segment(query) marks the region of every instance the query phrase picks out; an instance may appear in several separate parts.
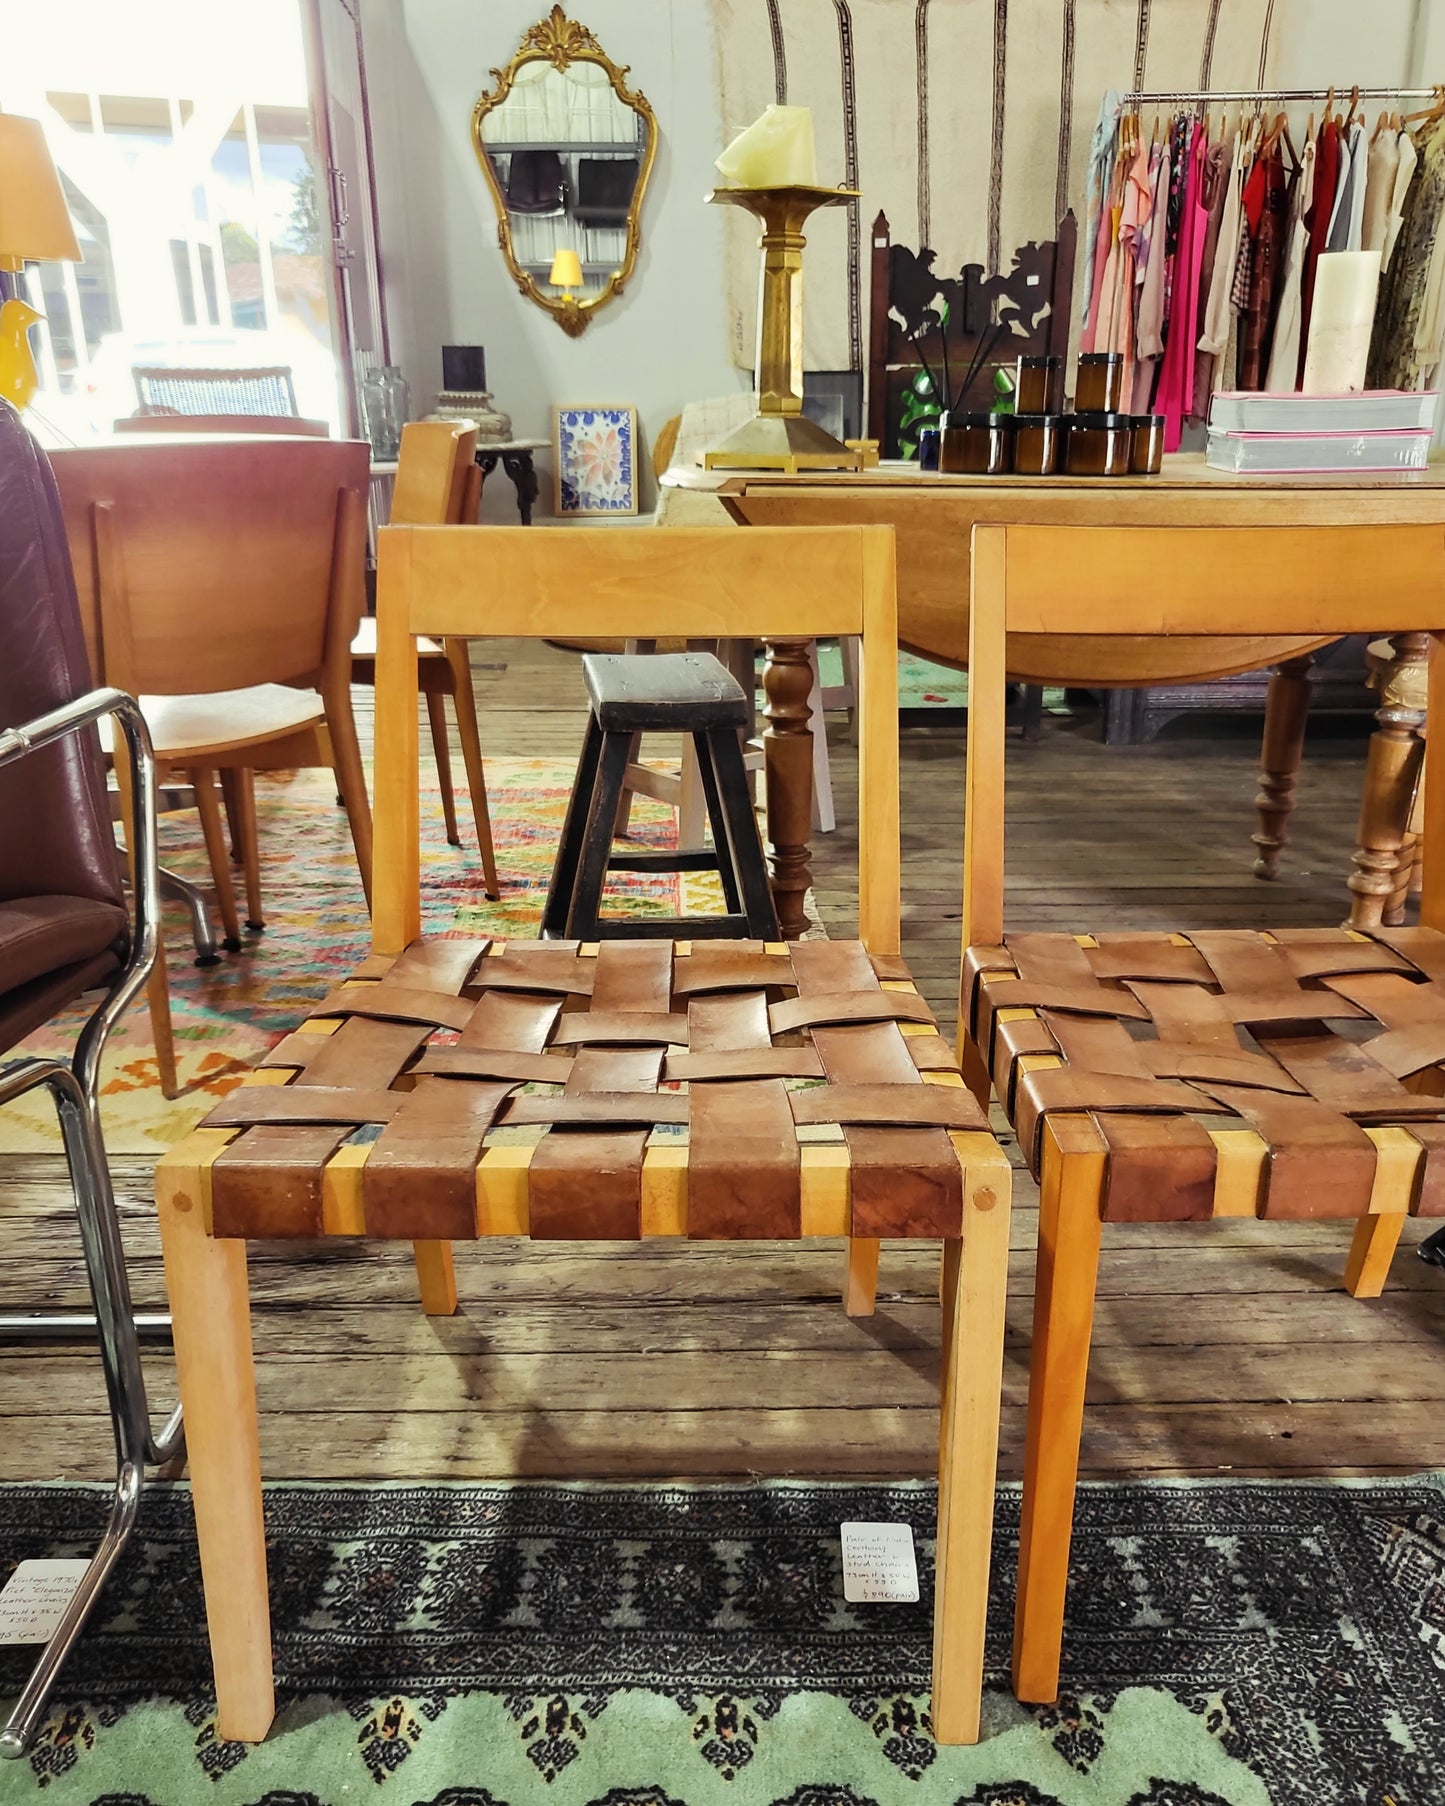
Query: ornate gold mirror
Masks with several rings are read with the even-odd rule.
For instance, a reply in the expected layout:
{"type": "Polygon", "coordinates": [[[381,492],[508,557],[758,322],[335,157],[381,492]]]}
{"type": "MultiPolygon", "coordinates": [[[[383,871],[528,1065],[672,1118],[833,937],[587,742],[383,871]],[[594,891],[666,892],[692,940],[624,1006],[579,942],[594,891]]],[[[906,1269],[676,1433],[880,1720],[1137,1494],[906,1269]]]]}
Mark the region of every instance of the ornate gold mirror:
{"type": "Polygon", "coordinates": [[[498,213],[498,243],[521,293],[551,314],[569,336],[580,336],[594,312],[620,293],[633,272],[640,244],[640,212],[656,148],[657,124],[647,99],[626,86],[627,67],[613,64],[592,33],[555,4],[549,16],[526,32],[515,56],[504,68],[491,70],[495,85],[478,99],[472,122],[473,142],[498,213]]]}

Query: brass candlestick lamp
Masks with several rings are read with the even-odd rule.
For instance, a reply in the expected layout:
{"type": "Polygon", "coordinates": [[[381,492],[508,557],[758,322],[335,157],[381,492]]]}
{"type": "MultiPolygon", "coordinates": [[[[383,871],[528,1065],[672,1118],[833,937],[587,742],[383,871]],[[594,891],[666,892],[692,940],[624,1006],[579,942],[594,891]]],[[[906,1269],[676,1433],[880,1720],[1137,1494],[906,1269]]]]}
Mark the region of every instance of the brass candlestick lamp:
{"type": "Polygon", "coordinates": [[[724,187],[709,193],[708,202],[743,207],[762,221],[762,253],[756,359],[759,412],[703,457],[707,469],[779,470],[792,474],[801,469],[856,470],[864,467],[864,457],[803,416],[802,281],[803,226],[813,211],[857,198],[857,191],[805,185],[769,187],[724,187]]]}

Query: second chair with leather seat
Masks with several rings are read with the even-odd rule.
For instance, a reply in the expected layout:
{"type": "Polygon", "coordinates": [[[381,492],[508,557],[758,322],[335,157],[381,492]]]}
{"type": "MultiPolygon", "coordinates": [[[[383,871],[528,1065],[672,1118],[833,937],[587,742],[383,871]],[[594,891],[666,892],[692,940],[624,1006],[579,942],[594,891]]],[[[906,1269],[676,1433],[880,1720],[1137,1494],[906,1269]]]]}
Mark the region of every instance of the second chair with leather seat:
{"type": "Polygon", "coordinates": [[[1360,933],[1338,930],[1004,934],[1003,910],[1005,635],[1063,633],[1082,618],[1093,635],[1228,635],[1260,631],[1260,596],[1268,597],[1268,631],[1307,636],[1406,628],[1435,631],[1431,690],[1445,689],[1445,545],[1438,525],[1275,528],[986,526],[973,530],[964,912],[966,955],[960,996],[960,1044],[966,1076],[981,1105],[996,1093],[1040,1186],[1040,1218],[1014,1654],[1015,1689],[1024,1701],[1051,1702],[1059,1693],[1064,1604],[1102,1225],[1254,1217],[1270,1220],[1337,1218],[1356,1224],[1345,1283],[1357,1298],[1379,1295],[1407,1214],[1445,1215],[1445,767],[1445,735],[1427,742],[1425,883],[1420,928],[1360,933]],[[1120,571],[1168,571],[1168,586],[1120,584],[1120,571]]]}

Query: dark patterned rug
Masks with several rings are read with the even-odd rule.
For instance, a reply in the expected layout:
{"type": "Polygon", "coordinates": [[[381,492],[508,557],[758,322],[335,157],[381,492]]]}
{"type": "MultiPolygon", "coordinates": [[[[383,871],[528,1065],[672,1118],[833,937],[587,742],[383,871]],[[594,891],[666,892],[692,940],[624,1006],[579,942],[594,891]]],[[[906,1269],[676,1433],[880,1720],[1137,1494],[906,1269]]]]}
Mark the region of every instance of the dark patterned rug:
{"type": "MultiPolygon", "coordinates": [[[[183,1487],[148,1494],[140,1531],[69,1668],[29,1761],[0,1765],[0,1801],[43,1798],[57,1806],[333,1806],[369,1799],[391,1806],[895,1806],[1438,1806],[1445,1797],[1445,1494],[1434,1480],[1393,1483],[1158,1483],[1086,1488],[1076,1532],[1063,1698],[1047,1710],[1019,1707],[1005,1685],[1019,1497],[1000,1495],[984,1742],[969,1750],[937,1747],[927,1714],[934,1490],[921,1485],[269,1487],[267,1503],[280,1716],[268,1743],[254,1748],[216,1739],[189,1497],[183,1487]],[[924,1597],[915,1607],[843,1603],[837,1525],[844,1519],[910,1522],[918,1538],[924,1597]]],[[[103,1494],[75,1486],[0,1487],[0,1578],[23,1557],[88,1553],[103,1512],[103,1494]]],[[[31,1652],[0,1650],[0,1691],[15,1693],[31,1652]]]]}

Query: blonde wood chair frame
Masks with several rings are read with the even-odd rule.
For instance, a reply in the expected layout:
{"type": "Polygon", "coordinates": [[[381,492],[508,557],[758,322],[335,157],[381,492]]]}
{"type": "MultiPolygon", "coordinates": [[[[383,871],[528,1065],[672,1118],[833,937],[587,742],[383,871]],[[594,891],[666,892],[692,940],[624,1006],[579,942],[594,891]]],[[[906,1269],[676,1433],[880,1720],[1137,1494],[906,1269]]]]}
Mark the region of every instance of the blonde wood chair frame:
{"type": "MultiPolygon", "coordinates": [[[[1433,707],[1445,710],[1445,530],[1430,524],[1328,527],[977,526],[973,529],[963,913],[964,948],[996,949],[1003,941],[1006,634],[1054,634],[1083,619],[1094,636],[1244,635],[1261,631],[1312,637],[1402,628],[1431,632],[1430,690],[1433,707]],[[1130,571],[1161,574],[1148,584],[1125,580],[1130,571]]],[[[1014,1652],[1014,1685],[1022,1701],[1044,1702],[1057,1698],[1068,1564],[1108,1161],[1108,1148],[1093,1115],[1050,1114],[1042,1138],[1040,1219],[1014,1652]]],[[[1423,1166],[1424,1149],[1401,1129],[1366,1130],[1378,1149],[1370,1212],[1357,1220],[1345,1275],[1347,1290],[1361,1299],[1379,1295],[1423,1166]]],[[[1215,1217],[1255,1216],[1263,1209],[1270,1147],[1251,1127],[1210,1131],[1218,1152],[1213,1207],[1215,1217]]],[[[1427,742],[1421,926],[1445,928],[1445,735],[1427,742]]],[[[961,995],[959,1043],[965,1079],[986,1106],[992,1085],[985,1053],[972,1040],[961,995]]],[[[1421,1074],[1420,1090],[1445,1093],[1445,1072],[1436,1067],[1421,1074]]],[[[1060,1065],[1057,1055],[1021,1055],[1020,1072],[1060,1065]]]]}
{"type": "MultiPolygon", "coordinates": [[[[901,929],[894,558],[890,529],[734,532],[730,529],[641,534],[391,527],[381,533],[380,555],[373,954],[397,956],[420,934],[417,681],[417,637],[492,633],[556,639],[575,623],[575,595],[586,594],[595,631],[610,637],[862,634],[859,933],[871,954],[897,954],[901,929]]],[[[187,1416],[194,1497],[217,1689],[219,1735],[247,1741],[266,1735],[274,1708],[245,1243],[209,1234],[209,1169],[234,1131],[200,1128],[158,1165],[157,1193],[181,1393],[187,1416]]],[[[1010,1168],[991,1134],[952,1131],[963,1191],[962,1236],[944,1242],[942,1415],[934,1657],[934,1728],[942,1742],[972,1742],[978,1731],[996,1461],[1010,1211],[1010,1168]]],[[[529,1147],[488,1148],[477,1167],[478,1234],[527,1234],[529,1147]]],[[[851,1221],[847,1148],[803,1149],[802,1234],[846,1236],[851,1221]]],[[[642,1167],[642,1233],[687,1233],[686,1150],[652,1148],[642,1167]]],[[[332,1157],[323,1174],[322,1219],[329,1233],[362,1233],[360,1173],[370,1148],[350,1145],[332,1157]]],[[[415,1244],[432,1309],[456,1305],[449,1244],[415,1244]]],[[[957,1072],[928,1073],[935,1083],[962,1084],[957,1072]]],[[[275,1069],[250,1075],[252,1084],[287,1076],[275,1069]]]]}

